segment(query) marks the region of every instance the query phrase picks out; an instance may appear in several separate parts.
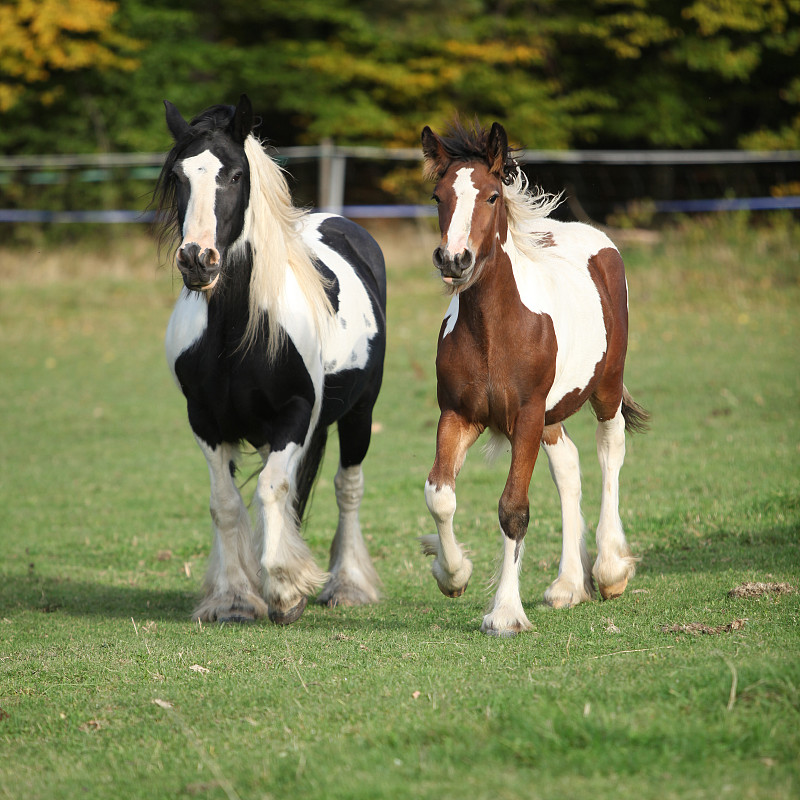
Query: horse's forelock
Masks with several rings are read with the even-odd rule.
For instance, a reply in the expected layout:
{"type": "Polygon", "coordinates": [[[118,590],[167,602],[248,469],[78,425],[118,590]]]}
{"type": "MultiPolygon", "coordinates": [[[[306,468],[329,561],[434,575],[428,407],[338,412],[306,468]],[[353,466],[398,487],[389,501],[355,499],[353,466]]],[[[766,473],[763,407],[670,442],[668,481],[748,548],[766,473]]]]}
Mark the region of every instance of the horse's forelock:
{"type": "MultiPolygon", "coordinates": [[[[491,168],[493,164],[488,154],[488,147],[490,130],[483,127],[477,118],[473,119],[471,123],[464,123],[457,115],[443,134],[439,139],[444,150],[453,162],[481,161],[491,168]]],[[[509,148],[506,157],[501,177],[504,183],[509,184],[517,173],[518,167],[513,157],[517,148],[509,148]]]]}
{"type": "Polygon", "coordinates": [[[455,161],[486,160],[486,155],[488,132],[480,123],[476,117],[471,124],[466,124],[457,116],[450,125],[444,135],[440,137],[443,147],[450,157],[455,161]]]}

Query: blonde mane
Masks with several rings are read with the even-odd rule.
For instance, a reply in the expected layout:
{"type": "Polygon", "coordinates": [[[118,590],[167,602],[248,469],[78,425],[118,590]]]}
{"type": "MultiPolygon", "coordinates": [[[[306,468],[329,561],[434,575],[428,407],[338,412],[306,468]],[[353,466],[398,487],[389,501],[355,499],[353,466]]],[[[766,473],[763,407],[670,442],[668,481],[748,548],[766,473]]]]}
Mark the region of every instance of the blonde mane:
{"type": "Polygon", "coordinates": [[[314,266],[310,251],[300,236],[306,212],[294,206],[286,179],[281,168],[268,156],[259,140],[250,134],[245,141],[244,148],[250,169],[250,195],[243,232],[236,245],[243,248],[248,241],[252,250],[252,266],[249,297],[249,316],[241,347],[245,351],[252,347],[262,330],[265,310],[267,323],[267,356],[270,361],[275,359],[283,343],[285,332],[280,323],[280,310],[287,270],[291,270],[308,303],[319,338],[323,338],[334,312],[326,293],[327,282],[314,266]]]}
{"type": "Polygon", "coordinates": [[[504,194],[509,232],[516,247],[523,255],[535,260],[537,252],[548,244],[544,234],[538,235],[536,229],[539,221],[548,217],[562,201],[562,193],[555,195],[549,194],[537,187],[530,189],[528,180],[522,170],[517,169],[510,183],[505,186],[504,194]]]}

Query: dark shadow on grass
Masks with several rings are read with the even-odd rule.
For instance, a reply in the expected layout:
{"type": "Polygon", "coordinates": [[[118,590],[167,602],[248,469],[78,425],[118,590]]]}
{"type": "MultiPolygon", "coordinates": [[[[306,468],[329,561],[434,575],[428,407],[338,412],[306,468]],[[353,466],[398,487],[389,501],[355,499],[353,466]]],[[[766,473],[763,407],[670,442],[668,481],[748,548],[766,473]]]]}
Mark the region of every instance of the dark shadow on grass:
{"type": "Polygon", "coordinates": [[[193,592],[188,591],[156,589],[53,578],[32,574],[17,575],[5,574],[0,577],[0,616],[8,616],[20,610],[66,614],[73,616],[93,616],[111,618],[150,617],[178,621],[189,620],[197,598],[193,592]]]}
{"type": "Polygon", "coordinates": [[[687,531],[676,541],[675,534],[670,535],[668,541],[656,544],[642,553],[643,558],[638,573],[672,574],[692,572],[713,573],[735,570],[776,573],[796,571],[800,552],[798,545],[798,526],[791,524],[783,524],[756,530],[734,530],[723,528],[697,536],[687,531]]]}
{"type": "MultiPolygon", "coordinates": [[[[73,617],[142,620],[151,619],[178,622],[189,622],[200,595],[193,590],[157,589],[46,577],[35,573],[19,574],[0,575],[0,619],[22,611],[66,615],[73,617]]],[[[375,605],[331,608],[310,603],[302,618],[291,627],[304,628],[357,635],[377,630],[388,631],[419,630],[421,624],[431,629],[431,638],[469,635],[478,629],[479,624],[474,621],[477,611],[475,605],[459,604],[460,608],[432,607],[431,603],[385,600],[375,605]]],[[[265,619],[247,625],[272,627],[272,623],[265,619]]]]}

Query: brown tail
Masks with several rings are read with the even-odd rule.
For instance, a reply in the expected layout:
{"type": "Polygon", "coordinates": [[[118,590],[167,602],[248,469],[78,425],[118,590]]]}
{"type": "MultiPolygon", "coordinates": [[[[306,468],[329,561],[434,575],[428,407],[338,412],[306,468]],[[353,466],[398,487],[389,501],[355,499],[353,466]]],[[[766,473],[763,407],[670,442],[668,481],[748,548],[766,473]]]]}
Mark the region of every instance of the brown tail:
{"type": "Polygon", "coordinates": [[[622,408],[622,412],[625,422],[625,430],[634,433],[643,433],[649,430],[649,426],[650,414],[643,408],[635,402],[625,386],[623,386],[622,408]]]}

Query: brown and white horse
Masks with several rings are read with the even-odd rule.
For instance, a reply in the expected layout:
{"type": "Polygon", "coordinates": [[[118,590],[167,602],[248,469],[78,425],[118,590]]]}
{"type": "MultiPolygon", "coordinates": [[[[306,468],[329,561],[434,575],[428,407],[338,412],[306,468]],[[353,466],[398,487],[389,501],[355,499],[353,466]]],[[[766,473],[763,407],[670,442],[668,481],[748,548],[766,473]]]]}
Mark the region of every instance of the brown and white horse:
{"type": "Polygon", "coordinates": [[[478,127],[469,131],[457,123],[449,136],[439,137],[427,126],[421,133],[428,176],[437,181],[433,197],[437,203],[442,240],[432,257],[452,298],[440,331],[436,364],[440,413],[434,464],[425,487],[425,498],[439,534],[421,537],[425,554],[436,556],[431,569],[444,595],[455,597],[464,593],[473,568],[454,535],[455,483],[468,449],[487,428],[492,434],[492,444],[511,442],[511,467],[498,507],[504,547],[496,594],[480,630],[491,635],[510,635],[531,628],[520,599],[518,575],[529,516],[528,488],[541,443],[562,503],[563,546],[558,577],[544,593],[545,602],[554,607],[569,607],[594,597],[593,575],[604,599],[621,595],[635,570],[618,511],[619,474],[625,454],[625,431],[643,429],[648,415],[632,399],[623,384],[628,328],[627,288],[622,257],[606,235],[589,226],[549,219],[560,198],[529,191],[526,178],[513,161],[504,129],[496,122],[488,132],[478,127]],[[602,471],[602,501],[596,538],[598,554],[592,569],[584,538],[578,452],[562,423],[589,401],[597,417],[597,449],[602,471]]]}

